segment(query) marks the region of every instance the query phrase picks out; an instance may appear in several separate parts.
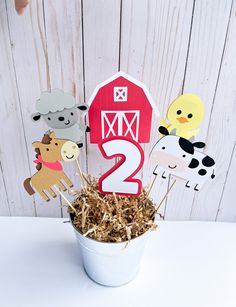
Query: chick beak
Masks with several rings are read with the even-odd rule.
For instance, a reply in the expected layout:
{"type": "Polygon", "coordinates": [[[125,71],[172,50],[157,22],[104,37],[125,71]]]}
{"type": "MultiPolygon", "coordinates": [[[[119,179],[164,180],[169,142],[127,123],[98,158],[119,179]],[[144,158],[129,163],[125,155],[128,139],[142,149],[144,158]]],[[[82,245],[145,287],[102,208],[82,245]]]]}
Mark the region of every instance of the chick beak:
{"type": "Polygon", "coordinates": [[[178,123],[187,123],[188,122],[187,118],[183,117],[179,117],[176,119],[180,122],[178,123]]]}

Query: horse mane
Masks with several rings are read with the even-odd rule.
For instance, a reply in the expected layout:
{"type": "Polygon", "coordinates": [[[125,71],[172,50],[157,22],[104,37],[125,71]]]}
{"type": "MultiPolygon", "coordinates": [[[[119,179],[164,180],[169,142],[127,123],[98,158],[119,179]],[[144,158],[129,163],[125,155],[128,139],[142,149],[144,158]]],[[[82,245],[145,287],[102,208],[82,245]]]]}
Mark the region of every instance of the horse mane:
{"type": "MultiPolygon", "coordinates": [[[[42,144],[50,144],[51,140],[52,140],[48,134],[44,134],[44,135],[41,141],[42,144]]],[[[40,150],[39,148],[35,148],[36,156],[35,156],[37,159],[40,154],[40,150]]],[[[36,168],[38,172],[42,167],[42,163],[37,163],[36,168]]]]}

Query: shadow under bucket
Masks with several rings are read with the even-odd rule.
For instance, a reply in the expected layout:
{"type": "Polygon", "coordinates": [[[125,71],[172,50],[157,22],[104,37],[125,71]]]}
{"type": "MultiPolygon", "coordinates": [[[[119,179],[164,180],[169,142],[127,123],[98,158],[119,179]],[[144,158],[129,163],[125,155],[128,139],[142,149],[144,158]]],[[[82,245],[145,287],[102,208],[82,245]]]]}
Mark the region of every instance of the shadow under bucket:
{"type": "Polygon", "coordinates": [[[89,277],[94,281],[102,285],[109,286],[121,286],[131,281],[137,274],[139,270],[142,255],[149,235],[149,231],[131,240],[127,243],[127,241],[119,243],[100,242],[88,237],[84,237],[72,224],[75,232],[76,237],[82,257],[84,269],[89,277]]]}

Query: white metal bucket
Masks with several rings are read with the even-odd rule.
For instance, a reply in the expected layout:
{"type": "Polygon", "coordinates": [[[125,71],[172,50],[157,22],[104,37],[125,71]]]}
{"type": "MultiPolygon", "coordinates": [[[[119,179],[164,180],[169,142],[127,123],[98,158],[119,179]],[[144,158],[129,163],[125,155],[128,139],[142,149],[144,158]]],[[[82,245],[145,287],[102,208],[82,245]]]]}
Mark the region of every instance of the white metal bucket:
{"type": "Polygon", "coordinates": [[[84,236],[74,227],[77,240],[82,256],[84,268],[88,276],[97,283],[107,286],[120,286],[129,282],[136,276],[139,270],[141,259],[145,245],[149,236],[149,231],[136,238],[132,239],[127,245],[127,242],[116,243],[100,242],[84,236]]]}

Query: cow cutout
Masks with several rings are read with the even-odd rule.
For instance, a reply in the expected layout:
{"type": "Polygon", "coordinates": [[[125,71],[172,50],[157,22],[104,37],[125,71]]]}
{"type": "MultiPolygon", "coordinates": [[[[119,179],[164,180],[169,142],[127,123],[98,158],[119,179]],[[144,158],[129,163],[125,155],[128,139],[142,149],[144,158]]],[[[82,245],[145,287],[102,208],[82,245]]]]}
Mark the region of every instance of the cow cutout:
{"type": "Polygon", "coordinates": [[[157,164],[153,172],[154,175],[160,175],[164,179],[171,175],[181,178],[187,181],[185,186],[188,188],[193,187],[195,191],[199,191],[203,187],[205,183],[209,178],[213,179],[215,176],[214,171],[215,161],[210,157],[204,153],[195,149],[198,148],[204,148],[205,144],[202,142],[197,142],[193,143],[188,140],[178,136],[169,134],[168,130],[165,127],[161,126],[159,128],[159,132],[164,135],[154,146],[150,155],[151,159],[157,164]]]}

